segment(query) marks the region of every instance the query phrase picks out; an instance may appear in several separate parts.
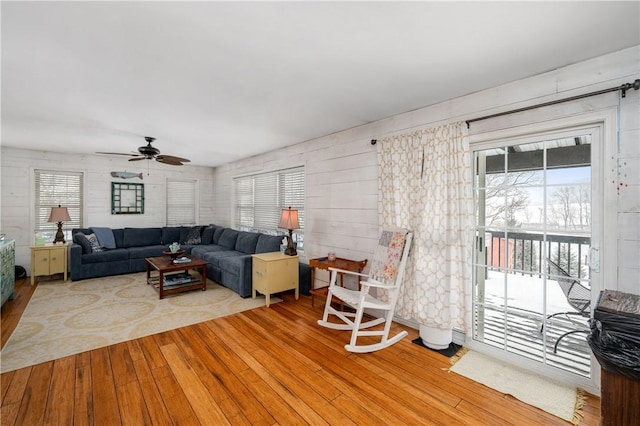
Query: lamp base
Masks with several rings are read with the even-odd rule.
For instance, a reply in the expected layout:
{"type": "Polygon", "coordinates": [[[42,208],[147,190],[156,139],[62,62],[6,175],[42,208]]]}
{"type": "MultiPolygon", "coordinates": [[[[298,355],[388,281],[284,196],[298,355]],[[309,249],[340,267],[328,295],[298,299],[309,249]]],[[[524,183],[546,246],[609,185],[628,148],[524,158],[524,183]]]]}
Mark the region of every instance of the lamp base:
{"type": "Polygon", "coordinates": [[[290,256],[296,256],[297,252],[293,244],[292,234],[292,230],[289,230],[289,235],[287,239],[287,247],[285,250],[284,254],[290,256]]]}
{"type": "Polygon", "coordinates": [[[65,242],[64,234],[62,230],[62,222],[58,222],[58,227],[53,244],[60,243],[64,244],[65,242]]]}

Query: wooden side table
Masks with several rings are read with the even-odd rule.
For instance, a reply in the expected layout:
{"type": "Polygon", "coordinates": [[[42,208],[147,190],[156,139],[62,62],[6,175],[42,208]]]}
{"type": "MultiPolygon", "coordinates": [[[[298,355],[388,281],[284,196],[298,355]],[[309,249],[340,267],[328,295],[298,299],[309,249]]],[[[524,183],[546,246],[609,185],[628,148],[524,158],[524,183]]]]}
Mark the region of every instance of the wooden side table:
{"type": "Polygon", "coordinates": [[[296,301],[299,297],[299,289],[298,256],[293,256],[285,255],[279,252],[252,254],[252,298],[256,298],[256,292],[266,295],[266,306],[269,307],[270,303],[270,295],[287,290],[294,289],[296,301]]]}
{"type": "MultiPolygon", "coordinates": [[[[328,291],[328,287],[324,287],[319,289],[315,289],[315,268],[327,270],[331,267],[361,273],[368,261],[367,259],[361,261],[349,260],[351,259],[337,258],[332,261],[325,257],[320,258],[310,259],[309,264],[311,271],[311,290],[310,290],[312,301],[312,308],[314,305],[314,295],[326,295],[328,291]]],[[[344,274],[339,272],[340,278],[340,285],[344,287],[344,274]]]]}
{"type": "Polygon", "coordinates": [[[69,242],[62,244],[47,244],[40,246],[31,246],[31,285],[35,285],[36,276],[49,276],[60,273],[64,273],[64,281],[67,281],[68,271],[68,250],[69,242]]]}

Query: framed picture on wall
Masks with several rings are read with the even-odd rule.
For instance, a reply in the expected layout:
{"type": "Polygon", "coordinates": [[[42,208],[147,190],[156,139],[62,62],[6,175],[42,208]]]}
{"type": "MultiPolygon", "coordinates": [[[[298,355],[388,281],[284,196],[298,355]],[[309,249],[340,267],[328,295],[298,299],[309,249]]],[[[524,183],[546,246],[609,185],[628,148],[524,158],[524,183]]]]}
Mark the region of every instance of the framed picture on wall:
{"type": "Polygon", "coordinates": [[[112,195],[111,210],[112,214],[144,214],[144,183],[127,183],[111,182],[111,197],[112,195]]]}

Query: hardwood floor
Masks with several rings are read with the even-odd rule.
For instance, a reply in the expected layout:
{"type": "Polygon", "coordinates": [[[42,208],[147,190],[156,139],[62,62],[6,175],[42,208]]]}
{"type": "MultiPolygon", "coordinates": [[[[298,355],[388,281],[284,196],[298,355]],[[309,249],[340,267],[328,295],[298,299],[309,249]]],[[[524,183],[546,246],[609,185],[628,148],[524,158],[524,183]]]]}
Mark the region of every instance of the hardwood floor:
{"type": "MultiPolygon", "coordinates": [[[[349,338],[346,333],[322,328],[316,325],[322,309],[317,303],[314,309],[308,296],[296,301],[291,294],[283,294],[284,302],[95,350],[0,375],[1,425],[61,425],[180,424],[191,425],[254,424],[259,425],[320,424],[413,425],[565,425],[569,423],[447,370],[450,359],[410,343],[418,334],[409,328],[410,335],[394,346],[372,354],[350,354],[342,348],[349,338]]],[[[33,291],[27,280],[22,280],[17,287],[16,299],[2,308],[2,346],[13,330],[33,291]]],[[[589,394],[580,425],[598,425],[600,412],[599,399],[589,394]]]]}

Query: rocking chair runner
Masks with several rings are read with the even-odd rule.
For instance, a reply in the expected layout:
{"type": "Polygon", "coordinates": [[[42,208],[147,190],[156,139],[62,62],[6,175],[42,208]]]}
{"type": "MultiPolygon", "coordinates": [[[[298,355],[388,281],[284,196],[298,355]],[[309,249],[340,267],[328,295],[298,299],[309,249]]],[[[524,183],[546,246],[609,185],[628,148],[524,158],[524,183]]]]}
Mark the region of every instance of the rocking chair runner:
{"type": "Polygon", "coordinates": [[[324,312],[322,320],[318,320],[318,324],[328,328],[352,331],[350,343],[344,346],[347,351],[362,353],[371,352],[385,348],[399,341],[407,335],[406,331],[401,332],[389,339],[389,334],[401,285],[412,240],[413,234],[405,230],[386,230],[382,233],[371,264],[370,274],[363,274],[334,268],[330,268],[331,276],[324,312]],[[338,285],[336,281],[338,272],[360,277],[360,290],[352,290],[338,285]],[[383,312],[383,316],[369,321],[362,322],[365,309],[373,309],[383,312]],[[358,345],[357,339],[364,336],[380,336],[380,342],[367,345],[358,345]],[[339,311],[332,306],[332,301],[334,297],[344,304],[353,308],[355,312],[339,311]],[[377,298],[377,289],[386,290],[386,299],[377,298]],[[329,314],[337,317],[342,323],[328,322],[329,314]],[[366,329],[385,323],[383,330],[368,330],[366,329]]]}

